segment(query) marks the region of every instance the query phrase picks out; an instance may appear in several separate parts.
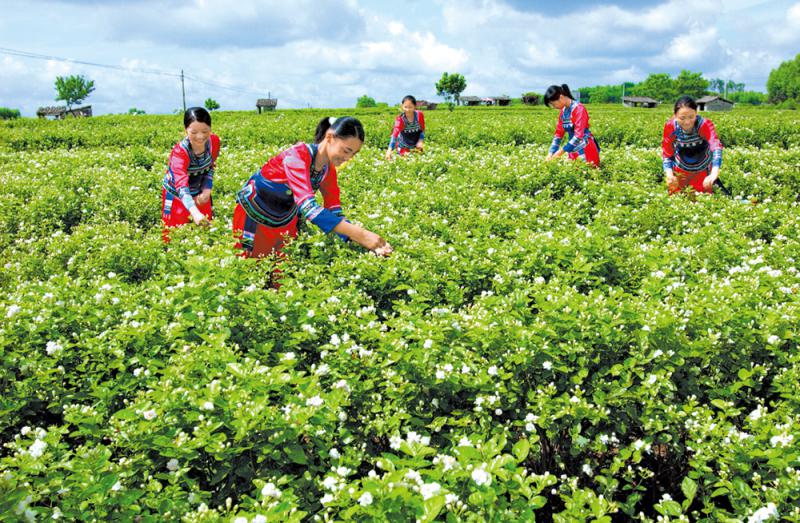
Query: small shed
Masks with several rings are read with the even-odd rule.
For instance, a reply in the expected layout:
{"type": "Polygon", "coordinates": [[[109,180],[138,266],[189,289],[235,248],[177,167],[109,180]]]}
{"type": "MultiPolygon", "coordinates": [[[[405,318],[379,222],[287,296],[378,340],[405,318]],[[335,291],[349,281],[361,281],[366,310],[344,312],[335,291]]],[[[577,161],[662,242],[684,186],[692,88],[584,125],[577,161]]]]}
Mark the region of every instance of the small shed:
{"type": "Polygon", "coordinates": [[[266,98],[264,99],[258,99],[256,105],[257,110],[260,115],[262,111],[262,107],[266,111],[275,111],[277,104],[277,99],[266,98]]]}
{"type": "Polygon", "coordinates": [[[77,117],[92,117],[92,108],[91,104],[86,106],[80,107],[69,110],[64,106],[55,106],[39,107],[37,110],[37,117],[42,118],[46,118],[51,117],[60,120],[68,116],[77,117]]]}
{"type": "Polygon", "coordinates": [[[721,97],[718,95],[708,95],[696,100],[699,111],[729,111],[734,107],[734,103],[721,97]]]}
{"type": "Polygon", "coordinates": [[[537,94],[527,94],[522,96],[522,103],[526,105],[539,105],[540,101],[540,96],[537,94]]]}
{"type": "Polygon", "coordinates": [[[623,99],[623,105],[627,107],[636,107],[655,108],[660,102],[656,100],[649,97],[642,97],[624,96],[623,99]]]}
{"type": "Polygon", "coordinates": [[[482,98],[475,96],[462,96],[461,98],[460,96],[460,100],[464,105],[471,106],[476,106],[480,105],[483,100],[482,98]]]}
{"type": "Polygon", "coordinates": [[[418,109],[433,110],[437,108],[438,104],[438,103],[425,100],[418,100],[416,106],[418,109]]]}
{"type": "Polygon", "coordinates": [[[503,95],[502,96],[498,96],[494,97],[494,99],[496,103],[496,105],[501,106],[509,106],[511,103],[511,98],[507,96],[503,95]]]}

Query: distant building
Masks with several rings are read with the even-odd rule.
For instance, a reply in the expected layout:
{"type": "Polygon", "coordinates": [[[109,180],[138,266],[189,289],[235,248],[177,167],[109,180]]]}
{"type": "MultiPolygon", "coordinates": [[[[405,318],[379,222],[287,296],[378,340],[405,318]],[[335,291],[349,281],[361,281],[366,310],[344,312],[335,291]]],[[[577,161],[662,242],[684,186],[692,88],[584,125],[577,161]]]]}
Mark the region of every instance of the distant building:
{"type": "Polygon", "coordinates": [[[708,95],[696,100],[699,111],[729,111],[734,107],[734,103],[721,97],[718,95],[708,95]]]}
{"type": "Polygon", "coordinates": [[[67,116],[78,117],[92,117],[92,105],[88,105],[82,107],[74,108],[68,111],[65,106],[57,106],[39,107],[37,110],[37,117],[42,118],[46,118],[51,117],[59,120],[63,119],[67,116]]]}
{"type": "Polygon", "coordinates": [[[267,99],[258,99],[256,105],[259,115],[262,111],[262,107],[266,111],[275,111],[277,104],[277,99],[265,98],[267,99]]]}
{"type": "Polygon", "coordinates": [[[486,98],[488,99],[487,105],[509,106],[511,102],[511,98],[507,96],[497,96],[493,97],[486,98]]]}
{"type": "Polygon", "coordinates": [[[433,110],[437,108],[438,104],[438,103],[425,100],[418,100],[416,104],[417,109],[422,110],[433,110]]]}
{"type": "Polygon", "coordinates": [[[527,94],[522,96],[522,103],[528,105],[539,105],[540,101],[540,96],[537,94],[527,94]]]}
{"type": "Polygon", "coordinates": [[[624,96],[623,99],[623,105],[627,107],[637,107],[654,108],[661,103],[654,99],[647,97],[640,97],[624,96]]]}
{"type": "Polygon", "coordinates": [[[482,100],[482,98],[475,96],[462,96],[461,98],[460,96],[460,100],[464,105],[471,106],[477,106],[481,104],[482,100]]]}

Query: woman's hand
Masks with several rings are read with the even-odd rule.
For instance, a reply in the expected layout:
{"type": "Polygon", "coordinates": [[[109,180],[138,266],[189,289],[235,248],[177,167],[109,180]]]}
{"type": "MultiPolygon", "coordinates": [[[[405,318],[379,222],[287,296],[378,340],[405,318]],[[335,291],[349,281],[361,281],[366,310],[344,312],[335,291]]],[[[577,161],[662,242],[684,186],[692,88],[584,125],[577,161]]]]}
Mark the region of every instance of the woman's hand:
{"type": "Polygon", "coordinates": [[[418,152],[423,152],[424,150],[424,142],[420,140],[416,145],[416,148],[418,152]]]}
{"type": "Polygon", "coordinates": [[[679,182],[677,177],[673,173],[672,169],[666,169],[665,172],[665,177],[669,193],[671,194],[679,190],[679,182]]]}
{"type": "Polygon", "coordinates": [[[201,226],[208,226],[209,222],[206,216],[195,206],[194,206],[189,209],[192,219],[196,225],[201,226]]]}
{"type": "Polygon", "coordinates": [[[392,149],[388,149],[385,154],[385,160],[389,161],[392,160],[394,151],[392,149]]]}
{"type": "Polygon", "coordinates": [[[564,153],[563,149],[561,149],[555,153],[548,153],[547,158],[546,156],[545,161],[549,161],[560,158],[563,154],[564,153]]]}
{"type": "Polygon", "coordinates": [[[212,190],[207,188],[195,197],[195,201],[197,205],[204,205],[210,201],[211,197],[212,190]]]}
{"type": "Polygon", "coordinates": [[[366,248],[373,252],[375,254],[381,256],[388,256],[393,250],[390,244],[384,239],[377,234],[363,228],[363,232],[360,238],[356,238],[356,241],[366,248]]]}
{"type": "Polygon", "coordinates": [[[712,167],[711,173],[703,180],[703,186],[706,192],[710,192],[714,184],[719,177],[719,167],[712,167]]]}
{"type": "Polygon", "coordinates": [[[333,231],[344,235],[379,256],[387,256],[393,252],[393,248],[381,236],[359,226],[343,220],[333,229],[333,231]]]}
{"type": "Polygon", "coordinates": [[[391,246],[388,242],[385,242],[385,246],[377,248],[372,251],[376,256],[380,256],[387,257],[393,252],[393,248],[391,246]]]}

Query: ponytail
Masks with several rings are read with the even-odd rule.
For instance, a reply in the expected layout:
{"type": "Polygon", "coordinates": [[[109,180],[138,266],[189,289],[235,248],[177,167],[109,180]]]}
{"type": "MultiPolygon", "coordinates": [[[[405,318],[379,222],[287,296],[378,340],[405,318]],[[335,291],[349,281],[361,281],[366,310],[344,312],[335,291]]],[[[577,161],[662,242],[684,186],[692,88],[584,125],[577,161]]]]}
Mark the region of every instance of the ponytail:
{"type": "Polygon", "coordinates": [[[357,137],[362,143],[365,138],[365,134],[363,126],[359,120],[353,117],[325,117],[320,120],[316,128],[314,138],[314,144],[320,144],[330,129],[336,137],[343,138],[357,137]]]}

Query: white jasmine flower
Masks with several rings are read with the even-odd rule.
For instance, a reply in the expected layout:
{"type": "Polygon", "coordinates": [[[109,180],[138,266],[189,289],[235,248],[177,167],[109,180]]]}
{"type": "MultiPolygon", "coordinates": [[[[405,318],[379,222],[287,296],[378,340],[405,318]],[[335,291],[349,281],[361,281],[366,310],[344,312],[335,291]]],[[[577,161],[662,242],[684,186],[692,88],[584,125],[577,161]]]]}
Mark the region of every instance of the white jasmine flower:
{"type": "Polygon", "coordinates": [[[48,341],[46,345],[46,352],[48,355],[52,355],[55,353],[60,352],[63,348],[61,344],[57,341],[48,341]]]}
{"type": "Polygon", "coordinates": [[[435,482],[429,483],[423,484],[420,488],[420,492],[424,500],[427,500],[436,495],[440,492],[441,488],[439,484],[435,482]]]}
{"type": "Polygon", "coordinates": [[[144,419],[149,421],[155,419],[157,416],[157,412],[153,409],[152,409],[145,411],[143,414],[144,419]]]}
{"type": "Polygon", "coordinates": [[[169,471],[174,471],[178,469],[179,467],[179,463],[177,459],[173,458],[167,462],[166,466],[169,471]]]}
{"type": "Polygon", "coordinates": [[[261,493],[264,498],[268,498],[269,497],[277,499],[281,497],[281,491],[277,488],[275,484],[271,482],[269,482],[262,488],[261,493]]]}
{"type": "Polygon", "coordinates": [[[552,363],[549,361],[545,361],[544,363],[543,361],[542,367],[546,370],[550,370],[552,367],[552,363]]]}
{"type": "Polygon", "coordinates": [[[310,406],[317,407],[321,406],[324,402],[322,398],[318,395],[315,395],[315,396],[306,400],[306,406],[310,406]]]}
{"type": "Polygon", "coordinates": [[[776,505],[770,501],[766,506],[759,509],[751,515],[748,519],[748,523],[761,523],[767,521],[771,519],[777,519],[779,516],[776,505]]]}
{"type": "Polygon", "coordinates": [[[28,452],[31,457],[36,458],[40,457],[43,453],[47,446],[47,443],[39,439],[36,439],[29,448],[28,452]]]}
{"type": "Polygon", "coordinates": [[[491,484],[491,475],[483,467],[477,468],[473,470],[471,476],[473,480],[479,486],[487,485],[487,486],[491,484]]]}
{"type": "Polygon", "coordinates": [[[491,376],[497,376],[498,372],[498,369],[496,365],[491,365],[487,370],[487,374],[491,376]]]}
{"type": "Polygon", "coordinates": [[[358,502],[360,505],[365,507],[371,505],[373,501],[373,497],[371,493],[369,492],[365,492],[359,497],[358,502]]]}

